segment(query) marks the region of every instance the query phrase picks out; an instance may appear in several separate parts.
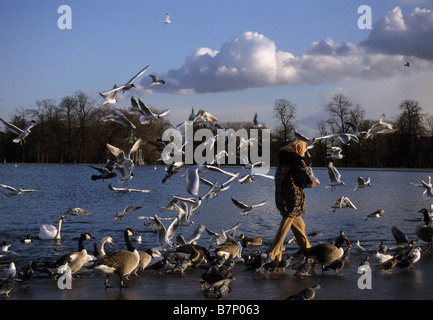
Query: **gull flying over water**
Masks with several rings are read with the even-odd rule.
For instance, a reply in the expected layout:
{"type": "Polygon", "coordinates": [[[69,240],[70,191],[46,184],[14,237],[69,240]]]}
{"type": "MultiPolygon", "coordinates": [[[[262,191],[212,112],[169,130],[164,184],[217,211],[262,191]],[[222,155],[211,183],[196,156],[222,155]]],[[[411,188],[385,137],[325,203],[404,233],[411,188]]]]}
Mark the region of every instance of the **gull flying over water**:
{"type": "Polygon", "coordinates": [[[357,209],[356,207],[348,197],[347,197],[344,196],[337,200],[336,200],[330,208],[331,211],[334,212],[338,209],[351,208],[352,208],[356,210],[357,209]]]}
{"type": "Polygon", "coordinates": [[[354,189],[354,191],[358,191],[360,188],[364,188],[370,186],[371,186],[370,178],[365,179],[360,176],[359,176],[357,180],[357,185],[354,189]]]}
{"type": "Polygon", "coordinates": [[[367,220],[369,218],[377,218],[381,217],[384,213],[384,210],[383,209],[379,209],[375,211],[365,216],[364,215],[364,220],[367,220]]]}
{"type": "Polygon", "coordinates": [[[177,229],[179,224],[179,218],[177,217],[175,218],[168,228],[166,228],[159,217],[155,214],[154,213],[154,218],[155,226],[157,233],[157,240],[161,248],[170,247],[173,243],[171,240],[176,232],[177,229]]]}
{"type": "Polygon", "coordinates": [[[115,217],[115,221],[117,221],[124,217],[128,212],[134,211],[139,209],[143,207],[140,206],[134,205],[127,205],[122,212],[117,212],[115,217]]]}
{"type": "Polygon", "coordinates": [[[132,192],[139,193],[148,193],[155,192],[155,190],[151,189],[143,189],[125,188],[113,187],[110,183],[108,186],[110,190],[111,190],[117,193],[134,193],[132,192]]]}
{"type": "Polygon", "coordinates": [[[136,152],[140,146],[142,141],[141,139],[138,139],[129,151],[127,155],[125,155],[125,152],[119,148],[111,145],[107,143],[106,145],[109,151],[116,157],[117,161],[116,167],[125,167],[129,166],[130,167],[134,165],[133,161],[131,158],[132,154],[136,152]]]}
{"type": "Polygon", "coordinates": [[[217,197],[219,192],[226,190],[230,187],[231,183],[236,179],[239,174],[238,172],[235,176],[231,176],[228,180],[221,184],[217,182],[214,183],[201,177],[200,176],[200,181],[201,181],[210,186],[211,186],[211,189],[201,198],[205,199],[217,197]]]}
{"type": "Polygon", "coordinates": [[[22,188],[17,189],[11,186],[3,184],[0,184],[0,186],[8,190],[10,192],[5,192],[5,195],[9,197],[14,197],[18,195],[32,192],[39,191],[35,189],[20,189],[22,188]]]}
{"type": "Polygon", "coordinates": [[[189,168],[188,169],[182,176],[186,176],[187,190],[190,194],[197,196],[198,196],[200,183],[199,174],[200,174],[208,170],[213,170],[226,174],[230,176],[237,176],[236,174],[226,171],[214,166],[208,165],[202,165],[198,164],[200,165],[194,165],[189,168]]]}
{"type": "Polygon", "coordinates": [[[134,174],[133,175],[134,163],[131,158],[132,154],[136,152],[140,146],[142,141],[141,139],[138,139],[129,151],[127,155],[125,155],[125,152],[119,148],[111,145],[107,143],[106,145],[109,150],[116,158],[116,162],[115,169],[119,171],[122,177],[119,181],[122,182],[126,182],[133,178],[134,174]]]}
{"type": "Polygon", "coordinates": [[[231,197],[232,202],[239,208],[244,210],[241,211],[242,216],[243,215],[248,215],[249,212],[255,208],[263,206],[267,203],[267,200],[265,200],[259,203],[253,205],[249,205],[244,203],[240,201],[235,199],[236,198],[231,197]]]}
{"type": "Polygon", "coordinates": [[[105,167],[98,167],[93,165],[89,165],[90,167],[99,171],[101,175],[92,175],[91,178],[94,181],[101,179],[104,180],[112,178],[117,177],[117,175],[114,171],[114,170],[116,166],[116,161],[111,159],[105,167]]]}
{"type": "Polygon", "coordinates": [[[74,216],[83,216],[88,217],[92,215],[91,213],[84,209],[77,207],[75,208],[70,208],[65,212],[62,214],[65,216],[69,215],[74,216]]]}
{"type": "Polygon", "coordinates": [[[341,181],[341,175],[337,169],[334,166],[332,162],[329,162],[327,168],[328,176],[330,180],[330,184],[324,187],[327,188],[332,188],[333,191],[337,186],[343,186],[346,184],[345,183],[341,181]]]}
{"type": "Polygon", "coordinates": [[[424,181],[422,179],[420,184],[418,184],[410,182],[412,185],[423,188],[424,189],[423,194],[423,198],[424,200],[428,200],[433,197],[433,188],[431,180],[431,176],[429,176],[428,183],[427,183],[424,181]]]}
{"type": "Polygon", "coordinates": [[[140,76],[148,69],[149,65],[148,65],[142,69],[133,77],[126,83],[123,85],[115,87],[113,89],[100,93],[101,96],[105,96],[108,95],[113,92],[117,92],[117,91],[121,90],[124,92],[130,89],[135,86],[133,82],[140,76]]]}
{"type": "Polygon", "coordinates": [[[229,229],[225,230],[221,229],[220,233],[211,230],[207,228],[205,229],[207,233],[211,237],[210,241],[213,243],[209,246],[211,247],[217,245],[217,246],[225,242],[229,237],[234,238],[236,232],[238,228],[241,224],[241,222],[238,222],[238,223],[229,229]]]}
{"type": "Polygon", "coordinates": [[[251,183],[255,181],[254,177],[258,176],[263,177],[274,180],[274,176],[269,175],[265,174],[255,173],[250,173],[252,174],[247,174],[238,180],[240,184],[251,183]]]}
{"type": "Polygon", "coordinates": [[[8,130],[17,135],[17,137],[12,141],[15,143],[20,143],[25,142],[25,138],[31,133],[30,129],[36,124],[36,120],[31,120],[31,121],[27,123],[23,130],[14,125],[0,118],[0,120],[5,126],[8,130]]]}

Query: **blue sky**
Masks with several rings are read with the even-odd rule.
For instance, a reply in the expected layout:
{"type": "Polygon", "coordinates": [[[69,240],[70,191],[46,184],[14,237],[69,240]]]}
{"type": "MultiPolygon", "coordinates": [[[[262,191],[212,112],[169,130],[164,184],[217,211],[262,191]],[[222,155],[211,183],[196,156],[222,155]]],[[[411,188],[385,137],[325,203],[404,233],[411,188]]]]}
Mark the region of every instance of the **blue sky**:
{"type": "Polygon", "coordinates": [[[285,0],[237,0],[233,1],[175,0],[158,1],[138,0],[116,1],[105,0],[21,1],[8,1],[0,0],[0,36],[2,43],[0,54],[0,117],[8,120],[17,108],[36,108],[36,100],[55,99],[58,103],[61,98],[80,90],[88,94],[98,103],[103,103],[98,93],[124,83],[146,65],[150,65],[148,71],[136,81],[139,87],[119,96],[118,107],[128,107],[131,95],[139,97],[151,107],[171,110],[169,120],[176,124],[186,119],[191,109],[205,109],[222,121],[250,121],[256,111],[260,121],[272,128],[275,123],[272,112],[275,100],[283,98],[297,104],[297,124],[300,129],[314,129],[317,121],[327,117],[323,107],[335,93],[343,93],[366,110],[368,119],[377,119],[385,112],[388,119],[399,113],[398,106],[403,99],[417,99],[425,112],[433,113],[433,67],[433,0],[372,1],[322,0],[303,1],[285,0]],[[372,11],[373,29],[358,29],[358,7],[362,5],[369,5],[372,11]],[[59,6],[65,4],[72,9],[72,29],[58,29],[57,22],[61,15],[57,11],[59,6]],[[168,82],[163,86],[149,87],[150,81],[149,74],[155,74],[168,82]],[[163,25],[166,11],[171,15],[172,24],[163,25]],[[411,68],[403,67],[404,62],[411,60],[411,68]]]}

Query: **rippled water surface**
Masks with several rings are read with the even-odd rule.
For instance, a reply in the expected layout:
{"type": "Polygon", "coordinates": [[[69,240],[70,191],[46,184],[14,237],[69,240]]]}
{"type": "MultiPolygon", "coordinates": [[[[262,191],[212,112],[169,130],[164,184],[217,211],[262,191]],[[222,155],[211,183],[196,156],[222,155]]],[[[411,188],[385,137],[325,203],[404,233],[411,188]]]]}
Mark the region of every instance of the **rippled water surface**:
{"type": "MultiPolygon", "coordinates": [[[[90,232],[96,239],[84,243],[89,252],[93,250],[93,243],[98,243],[103,236],[109,235],[113,237],[117,249],[124,249],[123,230],[128,227],[142,233],[143,241],[137,246],[142,249],[158,247],[156,236],[137,216],[152,216],[155,212],[161,217],[174,216],[171,212],[159,212],[158,207],[167,205],[174,195],[189,197],[185,187],[185,177],[181,176],[185,168],[171,180],[163,184],[161,180],[165,174],[164,166],[139,166],[135,168],[135,177],[126,185],[131,188],[144,189],[155,189],[154,193],[144,194],[139,193],[117,194],[108,188],[109,182],[118,188],[122,186],[116,179],[93,181],[89,177],[97,171],[85,165],[59,165],[7,164],[0,166],[0,183],[24,189],[38,189],[39,191],[10,198],[0,193],[0,242],[6,241],[13,245],[8,249],[16,253],[0,258],[0,268],[4,268],[13,260],[19,269],[32,261],[53,261],[62,254],[76,250],[78,242],[74,239],[84,232],[90,232]],[[52,240],[38,240],[38,230],[43,223],[57,226],[57,217],[71,207],[80,207],[92,213],[91,217],[68,216],[61,230],[62,240],[58,243],[52,240]],[[143,206],[140,210],[130,212],[118,222],[114,220],[116,213],[131,204],[143,206]],[[32,235],[33,242],[27,245],[20,242],[28,234],[32,235]]],[[[371,250],[376,249],[381,239],[393,244],[391,229],[394,224],[407,234],[410,240],[417,238],[414,234],[415,226],[421,222],[421,214],[417,212],[424,207],[429,207],[431,202],[422,199],[422,189],[409,183],[419,183],[421,179],[427,181],[430,171],[395,170],[339,169],[345,185],[333,190],[325,188],[329,181],[326,170],[322,168],[315,168],[314,172],[321,182],[319,186],[306,190],[307,204],[307,213],[304,217],[307,227],[307,232],[322,231],[324,235],[310,239],[313,243],[331,241],[343,230],[352,241],[360,240],[363,246],[371,250]],[[328,208],[342,196],[348,196],[358,209],[339,209],[334,213],[328,208]],[[354,192],[358,176],[369,177],[373,186],[354,192]],[[386,210],[382,218],[364,220],[364,216],[380,208],[386,210]]],[[[177,232],[188,236],[199,223],[211,230],[227,229],[241,222],[236,235],[243,233],[247,236],[262,235],[266,246],[271,244],[281,218],[274,204],[274,181],[266,178],[257,177],[255,183],[239,184],[236,180],[228,190],[220,193],[218,197],[202,203],[198,213],[192,217],[195,226],[178,228],[177,232]],[[255,209],[247,216],[242,216],[231,200],[232,196],[240,201],[251,204],[269,200],[265,206],[255,209]]],[[[222,183],[228,178],[221,173],[208,171],[202,174],[205,179],[222,183]]],[[[207,247],[210,243],[210,238],[205,232],[198,243],[207,247]]],[[[230,167],[225,169],[245,175],[245,170],[241,167],[230,167]]],[[[201,195],[208,191],[209,187],[202,184],[200,188],[201,195]]],[[[288,245],[288,249],[297,249],[296,245],[288,245]]],[[[276,169],[271,169],[269,174],[273,175],[276,169]]]]}

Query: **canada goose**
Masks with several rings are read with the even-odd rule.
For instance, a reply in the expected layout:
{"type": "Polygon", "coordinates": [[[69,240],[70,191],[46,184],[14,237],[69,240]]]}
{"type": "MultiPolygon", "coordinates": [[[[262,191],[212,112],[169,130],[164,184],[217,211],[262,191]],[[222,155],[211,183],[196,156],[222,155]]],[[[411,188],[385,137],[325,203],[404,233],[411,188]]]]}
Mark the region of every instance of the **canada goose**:
{"type": "Polygon", "coordinates": [[[344,253],[344,252],[343,248],[339,248],[332,244],[319,244],[302,250],[304,256],[314,256],[318,262],[322,263],[322,271],[324,268],[324,264],[330,262],[334,261],[342,257],[344,253]]]}
{"type": "Polygon", "coordinates": [[[246,247],[250,245],[255,246],[261,246],[263,243],[263,238],[260,236],[250,237],[246,238],[244,234],[241,234],[240,237],[242,244],[243,247],[246,247]]]}
{"type": "Polygon", "coordinates": [[[127,276],[133,272],[137,267],[140,262],[140,257],[138,252],[131,243],[129,237],[135,233],[132,229],[128,228],[124,230],[124,237],[127,248],[127,250],[119,250],[109,253],[104,256],[97,259],[94,263],[93,268],[97,269],[107,274],[104,285],[109,289],[108,279],[111,274],[115,274],[119,276],[120,284],[120,288],[126,287],[123,282],[123,278],[127,276]]]}
{"type": "Polygon", "coordinates": [[[57,228],[52,225],[45,224],[40,227],[39,232],[39,238],[42,239],[54,239],[58,240],[62,239],[60,234],[62,222],[65,222],[65,218],[63,214],[61,214],[58,219],[58,226],[57,228]]]}
{"type": "Polygon", "coordinates": [[[433,227],[431,224],[432,220],[429,213],[427,209],[424,208],[419,211],[420,212],[424,215],[423,219],[424,223],[425,224],[417,226],[415,230],[416,235],[422,240],[428,243],[428,247],[425,251],[431,251],[433,248],[433,227]]]}
{"type": "Polygon", "coordinates": [[[143,271],[146,267],[151,261],[153,257],[153,251],[150,249],[145,250],[147,251],[138,251],[140,259],[140,261],[137,267],[133,273],[137,275],[137,270],[143,271]]]}
{"type": "Polygon", "coordinates": [[[87,260],[88,255],[83,243],[85,239],[86,240],[95,238],[89,233],[82,233],[78,241],[78,251],[76,252],[66,254],[56,260],[56,265],[59,266],[63,265],[67,262],[69,267],[71,268],[71,274],[74,274],[81,269],[81,268],[87,260]]]}

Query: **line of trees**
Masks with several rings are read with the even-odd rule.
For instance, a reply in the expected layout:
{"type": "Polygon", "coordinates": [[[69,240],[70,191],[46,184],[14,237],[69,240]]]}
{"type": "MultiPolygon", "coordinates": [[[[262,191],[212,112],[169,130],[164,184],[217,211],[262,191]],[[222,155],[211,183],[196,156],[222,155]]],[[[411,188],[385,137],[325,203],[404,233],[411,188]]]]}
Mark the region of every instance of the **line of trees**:
{"type": "MultiPolygon", "coordinates": [[[[59,103],[51,99],[36,101],[36,108],[19,108],[10,119],[4,119],[22,129],[31,118],[37,121],[25,143],[17,144],[12,141],[16,135],[5,130],[0,136],[0,158],[1,162],[56,163],[106,163],[111,156],[106,147],[106,142],[127,151],[139,137],[145,142],[161,139],[163,132],[172,124],[166,119],[153,120],[144,126],[140,124],[138,114],[129,112],[125,109],[121,110],[137,128],[133,130],[114,122],[102,120],[111,111],[108,107],[92,100],[84,92],[78,91],[72,95],[62,98],[59,103]]],[[[328,160],[326,156],[327,145],[342,147],[344,156],[338,163],[339,166],[354,167],[388,167],[431,168],[433,156],[433,117],[424,112],[416,100],[404,100],[398,107],[400,113],[393,118],[386,118],[388,123],[392,123],[396,131],[392,133],[375,135],[373,139],[361,139],[360,143],[352,142],[348,145],[344,145],[337,139],[318,140],[311,151],[311,163],[315,166],[325,166],[328,160]]],[[[378,119],[371,120],[365,118],[365,110],[358,104],[352,103],[349,98],[341,94],[336,94],[325,107],[330,117],[317,122],[317,128],[320,136],[335,133],[353,133],[347,122],[355,124],[360,131],[367,131],[378,119]]],[[[274,102],[273,110],[277,125],[271,131],[271,165],[276,165],[278,150],[290,141],[295,139],[297,105],[288,100],[279,99],[274,102]]],[[[140,149],[140,159],[142,164],[156,164],[161,154],[152,143],[143,143],[140,149]]],[[[254,126],[252,122],[228,122],[219,124],[226,129],[231,128],[235,130],[242,128],[249,130],[254,126]]]]}
{"type": "MultiPolygon", "coordinates": [[[[342,147],[344,158],[338,161],[338,166],[353,167],[365,167],[380,168],[384,167],[405,168],[431,168],[433,164],[433,116],[423,112],[422,108],[416,100],[403,100],[398,107],[400,113],[393,117],[386,117],[386,122],[392,124],[395,131],[391,133],[378,134],[368,139],[360,138],[360,143],[352,142],[348,145],[342,144],[338,138],[319,140],[315,143],[311,153],[311,163],[315,166],[325,166],[330,159],[326,159],[327,151],[327,145],[342,147]]],[[[319,136],[323,136],[336,133],[353,133],[350,123],[355,124],[360,132],[365,132],[379,120],[365,119],[365,110],[358,104],[352,103],[349,98],[342,94],[335,94],[326,106],[326,110],[329,115],[328,119],[322,119],[317,124],[319,136]]],[[[293,133],[296,128],[296,104],[284,99],[275,100],[274,115],[278,122],[277,128],[279,147],[289,141],[296,139],[293,133]]]]}

